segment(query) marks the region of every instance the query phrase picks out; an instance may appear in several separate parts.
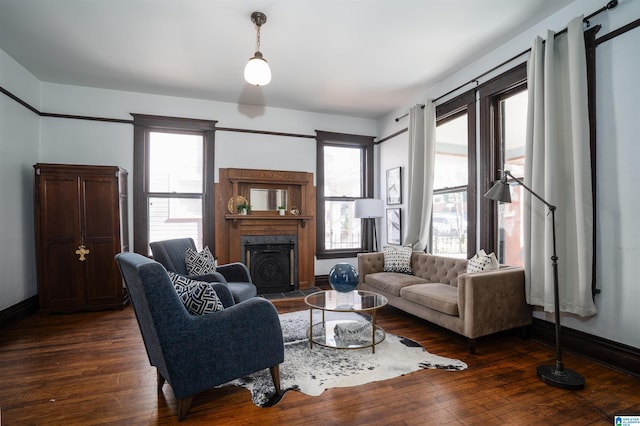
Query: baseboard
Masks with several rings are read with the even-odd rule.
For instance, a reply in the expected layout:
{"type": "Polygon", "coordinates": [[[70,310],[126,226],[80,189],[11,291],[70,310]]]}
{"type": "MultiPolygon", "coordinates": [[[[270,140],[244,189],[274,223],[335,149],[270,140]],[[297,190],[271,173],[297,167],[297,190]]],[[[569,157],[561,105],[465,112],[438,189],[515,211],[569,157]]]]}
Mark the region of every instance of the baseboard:
{"type": "Polygon", "coordinates": [[[0,312],[0,329],[2,329],[21,320],[26,317],[35,314],[38,310],[39,306],[38,301],[38,296],[36,295],[14,305],[0,312]]]}
{"type": "Polygon", "coordinates": [[[328,279],[328,275],[316,275],[315,278],[315,286],[324,289],[330,289],[330,285],[328,279]]]}
{"type": "MultiPolygon", "coordinates": [[[[635,376],[640,377],[640,349],[609,340],[573,329],[562,327],[561,332],[561,343],[562,349],[588,358],[618,370],[635,376]]],[[[550,344],[555,347],[555,324],[538,318],[534,318],[531,330],[531,338],[539,340],[550,344]]],[[[570,366],[565,366],[579,372],[579,366],[570,366]]]]}

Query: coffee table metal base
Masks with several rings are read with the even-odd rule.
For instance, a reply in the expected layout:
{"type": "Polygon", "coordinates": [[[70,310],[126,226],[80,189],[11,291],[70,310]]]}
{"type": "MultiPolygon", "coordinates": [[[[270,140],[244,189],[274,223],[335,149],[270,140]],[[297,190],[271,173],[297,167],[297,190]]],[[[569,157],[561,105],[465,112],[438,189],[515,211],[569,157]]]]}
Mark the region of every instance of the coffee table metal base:
{"type": "Polygon", "coordinates": [[[386,336],[384,330],[376,325],[376,311],[387,304],[387,299],[383,296],[373,292],[357,290],[349,293],[339,293],[333,290],[312,293],[305,298],[305,302],[309,307],[309,327],[306,332],[311,349],[314,343],[322,346],[339,349],[359,349],[371,347],[375,354],[375,346],[384,340],[386,336]],[[347,315],[348,319],[325,319],[325,312],[338,312],[347,315]],[[313,322],[313,316],[314,310],[320,310],[322,317],[320,322],[313,322]]]}

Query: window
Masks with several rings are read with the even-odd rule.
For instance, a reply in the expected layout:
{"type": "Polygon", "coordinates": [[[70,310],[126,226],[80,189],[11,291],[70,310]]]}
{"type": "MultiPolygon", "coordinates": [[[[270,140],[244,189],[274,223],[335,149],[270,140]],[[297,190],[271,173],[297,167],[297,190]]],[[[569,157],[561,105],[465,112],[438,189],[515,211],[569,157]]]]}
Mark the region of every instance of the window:
{"type": "MultiPolygon", "coordinates": [[[[498,117],[500,133],[500,156],[503,160],[501,169],[510,171],[516,177],[522,181],[524,174],[528,91],[524,88],[519,92],[499,98],[498,109],[499,113],[498,117]]],[[[523,250],[524,246],[522,225],[523,221],[522,198],[524,193],[521,185],[514,183],[510,185],[512,199],[512,203],[498,203],[498,213],[497,217],[498,235],[497,257],[501,263],[517,266],[524,266],[523,250]]]]}
{"type": "Polygon", "coordinates": [[[149,242],[177,238],[192,237],[199,248],[213,244],[212,208],[213,170],[213,138],[215,122],[209,121],[138,115],[134,114],[135,133],[134,138],[134,162],[135,166],[134,183],[135,196],[134,213],[135,218],[134,239],[134,250],[139,253],[150,254],[149,242]]]}
{"type": "Polygon", "coordinates": [[[436,254],[462,258],[470,257],[475,251],[475,195],[476,191],[475,164],[475,93],[472,91],[457,97],[437,107],[436,112],[437,119],[435,157],[433,205],[431,224],[431,240],[429,251],[436,254]]]}
{"type": "MultiPolygon", "coordinates": [[[[507,169],[520,179],[524,173],[524,165],[527,105],[526,64],[522,64],[480,86],[480,152],[482,168],[480,176],[481,184],[480,194],[484,194],[501,176],[501,171],[507,169]]],[[[497,203],[484,197],[480,198],[480,214],[482,219],[480,231],[480,248],[484,248],[487,252],[496,252],[499,262],[514,265],[523,265],[522,213],[521,204],[523,189],[520,185],[511,184],[512,203],[497,203]]]]}
{"type": "Polygon", "coordinates": [[[354,218],[354,203],[356,199],[373,196],[373,137],[317,131],[317,258],[350,257],[362,251],[372,237],[371,233],[363,225],[363,220],[354,218]]]}
{"type": "Polygon", "coordinates": [[[468,227],[467,212],[468,160],[468,118],[466,112],[437,126],[436,131],[436,137],[433,202],[431,233],[431,253],[463,258],[467,257],[467,231],[468,227]]]}

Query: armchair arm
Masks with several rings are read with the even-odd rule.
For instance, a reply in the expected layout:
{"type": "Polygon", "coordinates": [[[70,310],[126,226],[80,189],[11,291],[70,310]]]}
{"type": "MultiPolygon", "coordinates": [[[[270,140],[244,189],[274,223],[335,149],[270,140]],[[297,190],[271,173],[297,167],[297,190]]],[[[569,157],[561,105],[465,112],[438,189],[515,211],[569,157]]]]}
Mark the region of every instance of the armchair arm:
{"type": "Polygon", "coordinates": [[[503,267],[497,270],[462,274],[458,277],[458,303],[460,316],[464,321],[464,335],[470,338],[474,338],[513,328],[530,324],[532,320],[530,306],[526,303],[524,271],[521,267],[503,267]]]}
{"type": "Polygon", "coordinates": [[[225,282],[246,282],[253,283],[248,269],[243,263],[237,262],[217,266],[216,271],[223,275],[226,280],[225,282]]]}
{"type": "Polygon", "coordinates": [[[214,282],[227,283],[227,281],[224,276],[220,273],[216,271],[217,272],[214,272],[202,275],[188,275],[185,277],[195,280],[203,281],[208,282],[214,282]]]}
{"type": "Polygon", "coordinates": [[[384,253],[380,252],[375,253],[359,253],[357,256],[358,262],[359,284],[365,281],[365,276],[370,273],[382,272],[384,268],[384,253]]]}

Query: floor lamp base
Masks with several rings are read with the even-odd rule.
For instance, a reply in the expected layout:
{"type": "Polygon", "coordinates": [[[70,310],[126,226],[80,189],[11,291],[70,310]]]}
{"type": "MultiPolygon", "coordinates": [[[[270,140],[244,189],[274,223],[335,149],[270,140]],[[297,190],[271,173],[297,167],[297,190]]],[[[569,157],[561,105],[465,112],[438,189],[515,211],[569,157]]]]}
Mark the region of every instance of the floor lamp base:
{"type": "Polygon", "coordinates": [[[584,378],[577,372],[567,369],[563,369],[562,371],[558,371],[555,366],[549,365],[542,365],[537,367],[537,374],[544,383],[564,389],[576,390],[584,388],[585,382],[584,378]]]}

